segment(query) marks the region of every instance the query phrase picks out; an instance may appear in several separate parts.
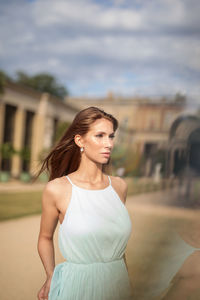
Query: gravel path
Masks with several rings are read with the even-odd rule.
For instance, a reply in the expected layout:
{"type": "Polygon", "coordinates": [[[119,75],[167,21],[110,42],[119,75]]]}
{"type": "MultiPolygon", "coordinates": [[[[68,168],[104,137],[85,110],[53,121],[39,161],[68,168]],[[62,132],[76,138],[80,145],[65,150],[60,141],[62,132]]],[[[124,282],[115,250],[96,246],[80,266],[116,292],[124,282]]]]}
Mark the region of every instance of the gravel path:
{"type": "MultiPolygon", "coordinates": [[[[38,254],[37,251],[37,241],[39,230],[40,220],[40,216],[32,216],[30,217],[23,217],[23,218],[10,221],[5,221],[0,223],[0,238],[1,242],[0,253],[1,274],[0,279],[0,299],[5,300],[9,300],[13,299],[18,300],[35,300],[38,291],[42,285],[45,278],[45,273],[38,254]]],[[[57,262],[62,260],[61,255],[58,255],[57,262]]],[[[58,252],[56,246],[56,254],[58,252]]]]}

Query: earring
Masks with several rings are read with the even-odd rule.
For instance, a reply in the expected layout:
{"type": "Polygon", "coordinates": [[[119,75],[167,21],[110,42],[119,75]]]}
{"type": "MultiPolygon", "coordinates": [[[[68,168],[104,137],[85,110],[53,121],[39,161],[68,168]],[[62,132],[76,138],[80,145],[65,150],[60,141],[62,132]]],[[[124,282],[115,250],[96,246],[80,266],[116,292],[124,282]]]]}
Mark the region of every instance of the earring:
{"type": "Polygon", "coordinates": [[[83,152],[84,148],[82,147],[81,146],[80,151],[83,152]]]}

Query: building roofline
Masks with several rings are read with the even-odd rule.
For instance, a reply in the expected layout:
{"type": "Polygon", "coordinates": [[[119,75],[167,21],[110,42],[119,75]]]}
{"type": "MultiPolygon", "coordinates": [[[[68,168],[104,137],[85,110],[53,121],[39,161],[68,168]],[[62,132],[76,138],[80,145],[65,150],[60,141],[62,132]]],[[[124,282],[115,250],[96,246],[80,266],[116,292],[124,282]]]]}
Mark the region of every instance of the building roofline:
{"type": "Polygon", "coordinates": [[[85,102],[85,104],[89,104],[92,103],[92,105],[97,104],[124,104],[134,104],[143,106],[147,105],[148,106],[170,106],[177,107],[177,108],[181,107],[185,107],[185,103],[183,102],[176,102],[172,99],[165,98],[161,97],[157,99],[135,96],[129,97],[125,97],[119,96],[121,97],[113,96],[112,98],[108,96],[102,97],[96,98],[98,97],[69,97],[71,96],[67,97],[67,101],[70,103],[73,101],[77,101],[78,103],[85,102]]]}
{"type": "Polygon", "coordinates": [[[48,98],[50,102],[55,103],[53,104],[58,104],[64,107],[64,108],[68,108],[74,111],[74,112],[78,112],[79,110],[75,107],[69,103],[66,102],[60,98],[53,95],[49,93],[41,92],[37,91],[32,88],[19,84],[9,81],[7,81],[5,85],[5,88],[7,88],[23,94],[26,95],[36,98],[38,100],[40,100],[43,94],[48,94],[49,98],[48,98]]]}

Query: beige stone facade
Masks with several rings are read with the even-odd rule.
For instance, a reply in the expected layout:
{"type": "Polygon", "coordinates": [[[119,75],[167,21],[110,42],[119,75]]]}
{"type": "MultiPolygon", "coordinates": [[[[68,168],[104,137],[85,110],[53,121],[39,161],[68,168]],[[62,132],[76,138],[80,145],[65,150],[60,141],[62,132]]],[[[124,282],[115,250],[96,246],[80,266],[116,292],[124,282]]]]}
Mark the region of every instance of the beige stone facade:
{"type": "Polygon", "coordinates": [[[66,121],[71,122],[76,114],[80,110],[90,106],[96,106],[115,116],[119,122],[119,127],[116,133],[115,143],[137,150],[141,153],[147,153],[166,146],[168,142],[169,132],[172,123],[181,115],[184,110],[184,106],[172,101],[141,99],[142,98],[123,98],[115,97],[111,94],[104,98],[100,99],[93,99],[69,97],[63,102],[56,98],[45,93],[41,93],[9,83],[6,87],[4,94],[0,96],[0,144],[11,142],[14,147],[19,150],[25,146],[31,147],[31,157],[29,166],[26,165],[18,155],[14,155],[11,160],[3,161],[2,156],[0,159],[1,169],[10,171],[12,176],[18,177],[21,171],[29,171],[33,176],[39,167],[39,162],[38,157],[41,151],[46,148],[50,148],[53,144],[57,121],[66,121]]]}
{"type": "Polygon", "coordinates": [[[83,109],[90,105],[99,107],[112,114],[119,120],[119,127],[116,134],[116,144],[124,145],[126,149],[128,147],[133,150],[133,156],[136,150],[142,155],[144,155],[147,162],[144,166],[143,175],[148,176],[152,174],[153,164],[152,156],[160,149],[166,149],[169,141],[169,133],[171,126],[175,120],[185,112],[185,108],[184,103],[177,103],[171,100],[165,100],[161,99],[153,101],[147,98],[118,98],[111,95],[103,99],[93,99],[71,98],[67,98],[66,102],[79,108],[83,109]]]}
{"type": "Polygon", "coordinates": [[[18,154],[13,155],[11,159],[4,159],[0,156],[1,169],[10,172],[13,177],[18,177],[21,171],[28,171],[32,176],[38,171],[40,164],[38,158],[42,150],[50,148],[54,142],[54,137],[56,129],[56,125],[58,121],[71,122],[78,111],[79,110],[62,101],[45,93],[44,94],[25,88],[20,87],[14,84],[9,83],[5,88],[4,94],[0,96],[0,144],[11,143],[16,150],[19,150],[26,146],[31,148],[31,155],[30,162],[27,167],[18,154]]]}

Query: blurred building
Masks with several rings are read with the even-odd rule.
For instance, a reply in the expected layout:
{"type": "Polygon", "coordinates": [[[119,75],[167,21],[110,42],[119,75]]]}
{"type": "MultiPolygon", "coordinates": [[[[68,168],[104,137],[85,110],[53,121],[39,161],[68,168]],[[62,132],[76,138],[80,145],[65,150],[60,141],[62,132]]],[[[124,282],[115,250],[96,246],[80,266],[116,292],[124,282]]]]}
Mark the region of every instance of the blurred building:
{"type": "Polygon", "coordinates": [[[164,99],[152,100],[145,98],[128,98],[116,97],[110,93],[104,98],[93,99],[85,98],[67,97],[64,102],[57,98],[45,93],[41,93],[10,83],[6,86],[4,94],[0,96],[0,144],[10,142],[16,150],[27,146],[31,148],[31,156],[29,164],[17,155],[15,155],[10,159],[0,157],[0,166],[2,170],[10,171],[13,177],[18,177],[21,171],[28,171],[33,175],[38,167],[38,157],[42,150],[52,147],[55,141],[55,133],[59,121],[71,122],[78,111],[90,106],[96,106],[115,116],[119,122],[119,127],[116,133],[116,144],[131,148],[134,151],[139,151],[145,158],[145,162],[144,175],[149,176],[152,170],[154,154],[160,149],[165,149],[168,144],[169,134],[171,126],[176,119],[180,118],[185,109],[184,102],[178,102],[164,99]]]}
{"type": "Polygon", "coordinates": [[[91,105],[96,106],[103,109],[107,112],[112,114],[119,120],[119,127],[116,134],[116,143],[129,148],[133,149],[133,153],[138,152],[144,157],[143,174],[146,176],[150,176],[154,171],[154,161],[159,150],[164,150],[168,148],[169,137],[169,133],[172,123],[185,112],[185,101],[174,101],[174,99],[162,99],[152,100],[148,98],[135,98],[116,97],[110,93],[104,98],[94,99],[67,97],[66,102],[75,107],[81,109],[83,109],[91,105]]]}
{"type": "Polygon", "coordinates": [[[177,175],[181,174],[182,176],[186,175],[186,172],[191,171],[196,175],[200,175],[200,118],[196,115],[189,113],[185,113],[176,119],[172,124],[169,134],[169,142],[167,146],[167,162],[168,160],[167,169],[167,174],[170,175],[172,174],[177,175]]]}
{"type": "Polygon", "coordinates": [[[71,122],[78,111],[79,110],[66,103],[64,103],[55,97],[53,97],[48,94],[35,91],[31,89],[22,87],[12,83],[6,85],[4,93],[0,97],[0,144],[11,143],[16,150],[19,150],[26,147],[30,149],[30,163],[22,159],[19,155],[15,154],[10,158],[0,156],[0,164],[1,170],[10,172],[13,177],[18,177],[22,170],[28,172],[33,175],[38,170],[39,156],[42,150],[50,148],[53,144],[55,140],[55,134],[58,122],[60,121],[67,122],[65,121],[71,122]]]}

